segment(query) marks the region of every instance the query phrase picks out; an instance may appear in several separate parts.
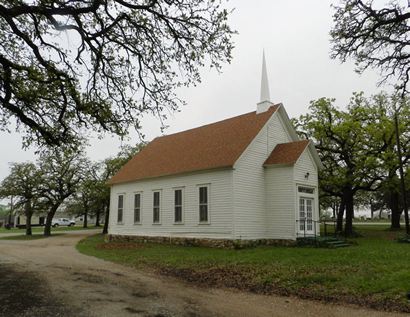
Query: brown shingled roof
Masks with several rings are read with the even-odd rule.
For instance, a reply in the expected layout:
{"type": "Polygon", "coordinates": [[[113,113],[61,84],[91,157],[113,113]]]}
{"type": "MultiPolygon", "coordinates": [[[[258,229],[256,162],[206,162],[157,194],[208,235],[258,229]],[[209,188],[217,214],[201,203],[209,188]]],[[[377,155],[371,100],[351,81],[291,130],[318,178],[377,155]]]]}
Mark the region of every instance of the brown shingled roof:
{"type": "Polygon", "coordinates": [[[277,144],[263,165],[286,164],[295,164],[298,159],[302,153],[309,143],[309,140],[303,140],[299,141],[291,142],[287,143],[277,144]]]}
{"type": "Polygon", "coordinates": [[[258,114],[253,112],[185,131],[169,135],[156,138],[145,147],[120,169],[118,173],[109,180],[108,184],[115,184],[156,177],[196,171],[227,167],[232,167],[236,161],[250,143],[255,137],[274,112],[278,109],[279,105],[273,105],[265,112],[258,114]]]}

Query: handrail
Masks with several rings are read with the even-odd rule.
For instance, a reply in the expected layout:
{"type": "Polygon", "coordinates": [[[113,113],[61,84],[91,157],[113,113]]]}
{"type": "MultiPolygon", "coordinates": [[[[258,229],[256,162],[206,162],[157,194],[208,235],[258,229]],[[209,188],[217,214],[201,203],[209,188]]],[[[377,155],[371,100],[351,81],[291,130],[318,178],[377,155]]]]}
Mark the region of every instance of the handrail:
{"type": "Polygon", "coordinates": [[[297,230],[296,234],[298,235],[296,236],[301,236],[305,237],[307,236],[312,237],[312,236],[316,238],[320,233],[320,231],[318,235],[317,230],[317,224],[319,224],[319,231],[320,229],[320,225],[321,221],[320,220],[306,219],[298,219],[297,221],[296,219],[297,230]],[[303,233],[301,233],[300,227],[303,222],[303,233]],[[312,230],[307,230],[308,225],[310,225],[312,226],[312,230]],[[314,231],[311,233],[309,232],[314,231]]]}
{"type": "Polygon", "coordinates": [[[337,234],[336,230],[337,224],[336,226],[337,222],[336,220],[322,220],[324,227],[324,235],[327,236],[332,234],[328,234],[327,226],[329,225],[330,222],[330,225],[333,225],[333,236],[336,236],[337,234]]]}

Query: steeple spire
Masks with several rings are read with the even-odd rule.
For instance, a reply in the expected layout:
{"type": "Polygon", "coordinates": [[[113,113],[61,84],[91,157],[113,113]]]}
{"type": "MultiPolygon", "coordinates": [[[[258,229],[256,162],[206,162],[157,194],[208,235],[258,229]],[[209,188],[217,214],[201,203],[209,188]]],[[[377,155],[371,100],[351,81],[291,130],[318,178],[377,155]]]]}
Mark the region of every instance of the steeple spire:
{"type": "Polygon", "coordinates": [[[266,112],[264,111],[268,110],[272,103],[270,100],[269,84],[268,80],[266,64],[265,55],[263,50],[262,71],[261,82],[260,99],[259,103],[257,105],[257,113],[266,112]]]}
{"type": "Polygon", "coordinates": [[[261,82],[260,101],[260,102],[267,101],[271,100],[270,99],[269,85],[267,73],[265,55],[263,50],[262,72],[261,82]]]}

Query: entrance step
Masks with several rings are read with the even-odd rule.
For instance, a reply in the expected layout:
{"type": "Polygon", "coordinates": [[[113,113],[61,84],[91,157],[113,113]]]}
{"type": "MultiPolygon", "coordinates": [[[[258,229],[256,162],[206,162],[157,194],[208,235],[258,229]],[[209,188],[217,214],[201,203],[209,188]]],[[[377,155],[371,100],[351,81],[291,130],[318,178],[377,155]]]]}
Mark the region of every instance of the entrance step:
{"type": "Polygon", "coordinates": [[[410,236],[407,235],[407,236],[400,238],[397,240],[401,243],[410,243],[410,236]]]}
{"type": "Polygon", "coordinates": [[[352,246],[347,241],[333,237],[300,237],[302,238],[297,238],[297,245],[302,246],[312,246],[324,248],[340,248],[352,246]]]}
{"type": "Polygon", "coordinates": [[[336,241],[327,241],[325,242],[328,247],[332,248],[336,248],[347,247],[351,245],[342,240],[338,240],[336,241]]]}

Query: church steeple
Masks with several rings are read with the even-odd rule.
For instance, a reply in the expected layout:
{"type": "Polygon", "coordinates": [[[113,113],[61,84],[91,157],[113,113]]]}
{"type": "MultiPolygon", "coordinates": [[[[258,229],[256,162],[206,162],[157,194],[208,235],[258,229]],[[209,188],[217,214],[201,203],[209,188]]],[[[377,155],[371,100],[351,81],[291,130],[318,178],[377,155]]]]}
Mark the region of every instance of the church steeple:
{"type": "Polygon", "coordinates": [[[269,84],[268,79],[267,73],[265,55],[263,51],[262,69],[261,84],[260,96],[260,100],[258,104],[257,102],[257,113],[261,113],[267,111],[272,104],[270,100],[269,84]]]}

